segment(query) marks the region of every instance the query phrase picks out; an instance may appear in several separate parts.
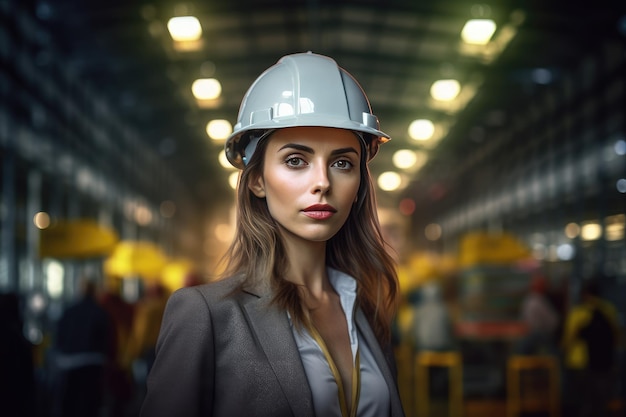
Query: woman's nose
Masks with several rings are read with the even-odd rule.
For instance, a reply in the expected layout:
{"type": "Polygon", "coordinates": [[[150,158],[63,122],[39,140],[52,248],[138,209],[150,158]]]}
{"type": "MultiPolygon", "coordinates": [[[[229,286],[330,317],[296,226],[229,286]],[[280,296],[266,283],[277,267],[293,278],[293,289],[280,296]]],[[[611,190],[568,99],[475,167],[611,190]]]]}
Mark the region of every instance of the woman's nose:
{"type": "Polygon", "coordinates": [[[330,189],[331,185],[330,180],[326,166],[323,164],[319,164],[313,171],[313,181],[312,192],[326,194],[330,189]]]}

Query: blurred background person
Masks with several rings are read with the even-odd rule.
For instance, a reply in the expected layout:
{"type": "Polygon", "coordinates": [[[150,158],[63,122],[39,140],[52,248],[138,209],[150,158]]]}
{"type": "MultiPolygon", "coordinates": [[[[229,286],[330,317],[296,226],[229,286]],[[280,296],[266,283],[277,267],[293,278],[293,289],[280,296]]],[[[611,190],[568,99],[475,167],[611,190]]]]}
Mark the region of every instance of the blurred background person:
{"type": "Polygon", "coordinates": [[[417,303],[413,313],[412,330],[411,336],[416,350],[441,351],[448,351],[456,348],[456,342],[454,334],[452,318],[447,305],[444,303],[441,292],[441,288],[438,283],[430,282],[423,286],[421,292],[421,300],[417,303]]]}
{"type": "Polygon", "coordinates": [[[121,297],[121,278],[109,277],[107,283],[98,296],[98,302],[107,312],[111,320],[112,327],[110,344],[111,344],[110,360],[107,367],[105,376],[107,409],[111,417],[123,416],[128,408],[133,395],[133,386],[131,369],[124,361],[124,354],[129,342],[133,322],[134,306],[121,297]]]}
{"type": "Polygon", "coordinates": [[[559,314],[548,297],[548,282],[545,276],[537,274],[530,280],[530,286],[528,294],[523,299],[521,305],[521,321],[526,325],[528,330],[526,335],[522,337],[517,347],[517,353],[525,355],[547,354],[556,355],[558,352],[556,338],[556,333],[560,320],[559,314]]]}
{"type": "Polygon", "coordinates": [[[14,293],[0,294],[0,416],[15,416],[26,417],[35,416],[35,398],[36,400],[33,354],[33,346],[23,335],[23,322],[19,307],[19,297],[14,293]]]}
{"type": "Polygon", "coordinates": [[[146,379],[154,361],[155,355],[155,348],[161,325],[162,318],[168,297],[168,293],[162,284],[156,281],[152,281],[147,284],[143,297],[136,304],[134,310],[134,315],[132,327],[125,353],[125,360],[126,366],[131,368],[135,386],[137,401],[142,400],[145,392],[145,387],[146,379]]]}
{"type": "Polygon", "coordinates": [[[111,342],[111,321],[105,309],[98,304],[96,297],[96,283],[88,278],[83,278],[80,283],[81,298],[65,310],[58,322],[54,346],[55,352],[54,356],[57,373],[56,393],[53,408],[53,416],[64,417],[77,417],[98,416],[103,406],[105,367],[113,349],[111,342]]]}
{"type": "MultiPolygon", "coordinates": [[[[444,302],[440,285],[436,282],[428,282],[421,289],[421,298],[414,309],[412,324],[412,332],[411,336],[417,355],[423,352],[449,352],[457,349],[456,339],[454,333],[453,321],[448,307],[444,302]]],[[[435,366],[429,368],[428,374],[429,396],[434,399],[444,399],[448,393],[449,375],[447,368],[435,366]]],[[[424,383],[417,380],[416,384],[424,383]]]]}
{"type": "Polygon", "coordinates": [[[598,417],[608,416],[608,403],[617,395],[616,388],[618,379],[616,373],[617,357],[620,340],[620,333],[617,312],[614,306],[600,295],[600,277],[596,276],[583,286],[579,303],[572,308],[566,318],[563,341],[565,373],[567,382],[565,396],[566,403],[565,416],[598,417]]]}

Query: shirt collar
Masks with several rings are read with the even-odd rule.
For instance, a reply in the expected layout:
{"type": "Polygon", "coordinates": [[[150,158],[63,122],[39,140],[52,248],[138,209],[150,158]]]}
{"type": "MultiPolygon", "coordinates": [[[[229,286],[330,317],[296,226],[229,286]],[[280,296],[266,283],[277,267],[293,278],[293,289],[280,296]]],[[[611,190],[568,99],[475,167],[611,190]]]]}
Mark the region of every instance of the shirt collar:
{"type": "Polygon", "coordinates": [[[354,318],[357,284],[356,280],[351,276],[343,272],[328,267],[327,271],[330,283],[338,294],[340,298],[341,305],[345,313],[348,326],[352,352],[354,357],[358,348],[357,330],[355,325],[354,318]]]}

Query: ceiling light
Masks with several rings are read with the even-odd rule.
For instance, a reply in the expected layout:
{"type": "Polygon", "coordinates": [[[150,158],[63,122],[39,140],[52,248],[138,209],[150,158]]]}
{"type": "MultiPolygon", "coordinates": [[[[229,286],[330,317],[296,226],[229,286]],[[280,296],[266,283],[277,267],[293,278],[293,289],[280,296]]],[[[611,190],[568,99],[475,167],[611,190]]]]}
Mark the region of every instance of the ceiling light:
{"type": "Polygon", "coordinates": [[[237,187],[239,180],[240,172],[238,169],[237,171],[230,174],[228,181],[231,188],[235,190],[237,189],[237,187]]]}
{"type": "Polygon", "coordinates": [[[417,161],[417,157],[414,151],[403,149],[404,150],[399,150],[394,153],[392,159],[394,165],[398,168],[403,169],[407,169],[413,167],[417,161]]]}
{"type": "Polygon", "coordinates": [[[228,169],[235,169],[235,168],[228,160],[226,156],[225,151],[226,150],[222,149],[219,154],[218,157],[219,162],[222,167],[228,169]]]}
{"type": "Polygon", "coordinates": [[[226,120],[222,119],[215,119],[210,121],[209,121],[206,127],[206,131],[209,137],[214,140],[218,141],[227,139],[232,132],[232,126],[230,122],[226,120]]]}
{"type": "Polygon", "coordinates": [[[564,233],[567,238],[572,239],[576,238],[580,233],[580,227],[578,224],[574,223],[568,223],[565,228],[564,233]]]}
{"type": "Polygon", "coordinates": [[[568,261],[573,259],[575,254],[575,250],[574,246],[568,243],[558,245],[556,250],[556,254],[558,259],[564,261],[568,261]]]}
{"type": "Polygon", "coordinates": [[[49,260],[45,268],[46,276],[46,288],[48,291],[48,295],[52,298],[56,298],[60,297],[63,293],[64,275],[65,270],[62,263],[54,260],[49,260]]]}
{"type": "Polygon", "coordinates": [[[494,21],[490,19],[469,19],[463,27],[461,34],[463,41],[469,44],[486,45],[490,40],[496,29],[496,25],[494,21]]]}
{"type": "Polygon", "coordinates": [[[390,171],[382,173],[379,177],[377,181],[378,185],[382,190],[387,191],[393,191],[399,188],[401,184],[402,180],[399,174],[395,172],[390,171]]]}
{"type": "Polygon", "coordinates": [[[408,132],[410,137],[415,140],[427,140],[431,138],[434,133],[435,127],[432,121],[425,119],[417,119],[412,122],[409,127],[408,132]]]}
{"type": "Polygon", "coordinates": [[[549,69],[543,68],[537,68],[531,71],[531,77],[534,83],[544,85],[548,85],[553,81],[553,77],[552,73],[549,69]]]}
{"type": "Polygon", "coordinates": [[[45,229],[49,227],[51,222],[49,214],[45,212],[39,212],[35,214],[33,218],[33,222],[38,229],[45,229]]]}
{"type": "Polygon", "coordinates": [[[580,235],[582,240],[585,241],[598,240],[602,235],[602,229],[601,225],[597,222],[587,222],[582,225],[580,235]]]}
{"type": "Polygon", "coordinates": [[[609,216],[605,218],[605,236],[606,240],[611,241],[619,241],[623,240],[624,236],[626,220],[626,214],[620,214],[609,216]]]}
{"type": "Polygon", "coordinates": [[[430,90],[431,95],[433,99],[441,101],[451,101],[456,98],[460,91],[460,84],[457,80],[451,79],[446,79],[442,80],[439,80],[434,83],[433,84],[430,90]]]}
{"type": "Polygon", "coordinates": [[[179,42],[186,42],[199,40],[202,35],[202,28],[198,19],[193,16],[181,16],[177,17],[174,17],[169,20],[167,26],[173,40],[179,42]]]}
{"type": "Polygon", "coordinates": [[[400,213],[406,216],[409,216],[413,214],[415,210],[416,206],[416,204],[414,200],[410,198],[403,198],[399,203],[399,209],[400,213]]]}
{"type": "Polygon", "coordinates": [[[393,155],[392,160],[395,167],[399,169],[404,170],[411,172],[414,172],[422,168],[428,160],[428,156],[427,152],[419,150],[413,150],[404,149],[396,151],[393,155]]]}
{"type": "Polygon", "coordinates": [[[195,80],[192,85],[192,92],[195,98],[199,100],[213,100],[219,97],[222,90],[220,82],[214,78],[204,78],[195,80]]]}
{"type": "Polygon", "coordinates": [[[137,223],[142,226],[146,226],[152,222],[153,217],[152,213],[148,207],[141,205],[136,207],[134,214],[134,218],[137,223]]]}
{"type": "Polygon", "coordinates": [[[442,235],[442,229],[440,225],[435,223],[429,223],[425,228],[424,233],[426,238],[430,241],[436,241],[440,239],[442,235]]]}

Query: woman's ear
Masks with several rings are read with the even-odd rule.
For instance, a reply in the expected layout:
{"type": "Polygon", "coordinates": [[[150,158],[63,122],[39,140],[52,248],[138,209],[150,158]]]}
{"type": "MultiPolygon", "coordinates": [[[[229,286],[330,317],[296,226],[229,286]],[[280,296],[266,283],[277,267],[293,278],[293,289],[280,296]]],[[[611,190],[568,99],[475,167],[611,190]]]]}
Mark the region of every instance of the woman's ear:
{"type": "Polygon", "coordinates": [[[264,198],[266,196],[263,178],[262,175],[259,175],[254,178],[251,178],[249,184],[248,182],[248,187],[256,197],[260,198],[264,198]]]}

